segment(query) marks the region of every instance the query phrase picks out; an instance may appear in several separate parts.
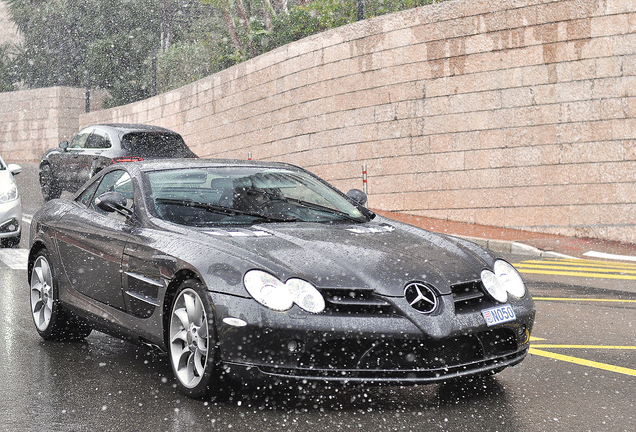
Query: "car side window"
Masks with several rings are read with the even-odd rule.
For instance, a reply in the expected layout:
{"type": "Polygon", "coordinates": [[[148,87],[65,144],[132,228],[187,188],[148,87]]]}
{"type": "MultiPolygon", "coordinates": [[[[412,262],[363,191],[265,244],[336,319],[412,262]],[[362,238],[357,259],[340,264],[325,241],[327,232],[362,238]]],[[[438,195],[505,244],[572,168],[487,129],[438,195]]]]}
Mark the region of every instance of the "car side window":
{"type": "Polygon", "coordinates": [[[99,129],[95,129],[90,135],[85,144],[85,148],[98,149],[102,149],[111,148],[112,144],[110,137],[108,133],[99,129]]]}
{"type": "Polygon", "coordinates": [[[69,145],[69,148],[74,149],[84,148],[87,141],[90,135],[91,131],[92,130],[82,130],[77,134],[73,137],[69,145]]]}
{"type": "Polygon", "coordinates": [[[100,209],[94,204],[97,197],[104,193],[113,191],[122,193],[127,198],[127,207],[132,208],[134,202],[133,195],[132,179],[126,171],[122,170],[116,170],[104,175],[91,200],[90,201],[89,208],[104,215],[117,219],[123,218],[123,216],[116,212],[110,213],[100,209]]]}
{"type": "Polygon", "coordinates": [[[80,203],[88,207],[92,197],[99,184],[98,182],[95,182],[77,197],[75,201],[80,203]]]}

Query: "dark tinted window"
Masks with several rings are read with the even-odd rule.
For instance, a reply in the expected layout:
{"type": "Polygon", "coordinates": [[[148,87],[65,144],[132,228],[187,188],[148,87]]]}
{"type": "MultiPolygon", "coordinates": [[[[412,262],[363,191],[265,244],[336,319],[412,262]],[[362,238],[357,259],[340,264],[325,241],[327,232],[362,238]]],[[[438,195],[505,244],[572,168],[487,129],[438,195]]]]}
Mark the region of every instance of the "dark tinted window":
{"type": "Polygon", "coordinates": [[[104,193],[113,191],[122,193],[128,200],[127,207],[131,208],[133,200],[133,190],[131,177],[126,171],[120,170],[116,170],[104,175],[89,205],[90,208],[98,212],[112,217],[119,218],[118,213],[108,213],[98,208],[95,203],[95,199],[104,193]]]}
{"type": "Polygon", "coordinates": [[[105,132],[97,129],[93,131],[93,132],[88,139],[85,144],[84,148],[103,149],[109,148],[112,146],[111,141],[109,135],[105,132]]]}
{"type": "Polygon", "coordinates": [[[154,157],[163,158],[174,158],[195,157],[194,153],[189,149],[180,135],[176,134],[156,132],[136,132],[127,134],[122,138],[122,147],[127,150],[130,156],[138,156],[144,158],[150,158],[154,157]]]}

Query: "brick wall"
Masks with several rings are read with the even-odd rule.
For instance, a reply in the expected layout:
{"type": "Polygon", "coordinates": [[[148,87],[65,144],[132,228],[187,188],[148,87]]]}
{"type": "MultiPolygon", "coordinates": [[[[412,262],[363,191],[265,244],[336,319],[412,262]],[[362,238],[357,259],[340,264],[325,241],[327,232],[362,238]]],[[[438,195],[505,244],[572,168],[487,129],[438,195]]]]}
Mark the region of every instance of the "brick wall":
{"type": "MultiPolygon", "coordinates": [[[[58,146],[59,142],[71,138],[79,129],[79,115],[85,112],[85,89],[62,87],[49,88],[8,92],[0,92],[0,153],[5,161],[22,161],[27,162],[38,161],[46,149],[58,146]]],[[[95,107],[101,107],[106,94],[103,90],[91,90],[91,105],[95,107]]]]}
{"type": "Polygon", "coordinates": [[[46,149],[57,146],[59,142],[70,137],[78,131],[80,113],[84,111],[84,90],[80,89],[61,87],[28,90],[0,93],[0,151],[5,161],[37,161],[46,149]]]}
{"type": "Polygon", "coordinates": [[[206,157],[246,158],[250,151],[255,159],[285,161],[300,165],[324,177],[343,190],[361,186],[361,164],[368,165],[370,207],[451,220],[568,235],[586,236],[636,242],[636,0],[455,0],[368,20],[304,39],[177,90],[138,103],[80,116],[80,124],[119,121],[157,124],[180,131],[197,154],[206,157]]]}

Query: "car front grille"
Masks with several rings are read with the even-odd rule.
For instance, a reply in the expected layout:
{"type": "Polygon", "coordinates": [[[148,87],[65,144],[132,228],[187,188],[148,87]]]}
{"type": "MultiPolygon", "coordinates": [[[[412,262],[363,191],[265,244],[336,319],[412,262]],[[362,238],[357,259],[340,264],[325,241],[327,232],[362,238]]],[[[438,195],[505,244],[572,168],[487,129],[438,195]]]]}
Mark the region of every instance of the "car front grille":
{"type": "Polygon", "coordinates": [[[451,289],[455,306],[455,312],[458,314],[474,312],[481,309],[487,299],[485,296],[481,280],[475,280],[450,286],[451,289]]]}
{"type": "Polygon", "coordinates": [[[363,315],[367,316],[380,315],[393,315],[397,313],[390,302],[375,294],[373,290],[357,289],[325,289],[320,291],[325,299],[325,314],[334,315],[363,315]]]}
{"type": "Polygon", "coordinates": [[[377,341],[361,340],[356,341],[346,340],[327,340],[313,347],[311,351],[306,353],[300,361],[299,367],[315,369],[329,369],[395,371],[432,371],[464,365],[509,355],[518,350],[517,338],[513,330],[501,328],[486,331],[477,334],[462,336],[442,341],[382,340],[377,341]]]}

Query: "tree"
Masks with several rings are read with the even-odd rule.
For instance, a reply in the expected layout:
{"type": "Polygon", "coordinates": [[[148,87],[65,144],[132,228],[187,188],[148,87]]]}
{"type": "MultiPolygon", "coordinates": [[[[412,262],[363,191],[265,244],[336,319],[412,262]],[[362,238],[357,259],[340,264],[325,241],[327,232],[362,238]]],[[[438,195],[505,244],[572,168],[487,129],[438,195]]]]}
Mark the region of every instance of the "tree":
{"type": "Polygon", "coordinates": [[[13,89],[11,76],[11,72],[10,68],[11,60],[9,54],[9,45],[0,46],[0,92],[9,91],[13,89]]]}
{"type": "MultiPolygon", "coordinates": [[[[23,44],[8,51],[0,51],[0,90],[11,89],[16,82],[31,88],[61,85],[83,87],[90,76],[91,86],[108,90],[111,96],[108,105],[113,106],[128,103],[150,96],[153,85],[153,67],[156,63],[158,91],[166,91],[286,44],[329,29],[356,21],[357,0],[108,0],[6,0],[12,18],[25,40],[23,44]]],[[[364,0],[366,18],[434,2],[440,0],[364,0]]]]}
{"type": "Polygon", "coordinates": [[[32,88],[61,85],[83,87],[88,73],[92,86],[109,90],[111,97],[110,105],[118,105],[135,101],[150,95],[149,82],[145,79],[148,60],[158,47],[166,49],[179,40],[189,41],[191,37],[203,39],[199,21],[208,17],[198,0],[110,0],[106,3],[102,0],[6,0],[9,7],[9,13],[24,38],[24,43],[17,51],[12,61],[18,79],[32,88]]]}

